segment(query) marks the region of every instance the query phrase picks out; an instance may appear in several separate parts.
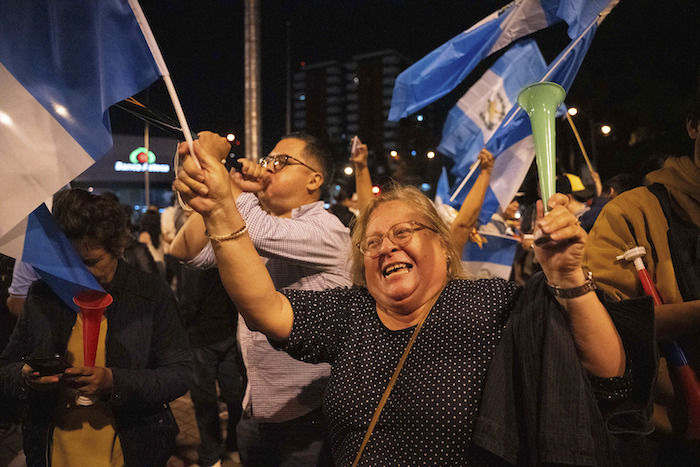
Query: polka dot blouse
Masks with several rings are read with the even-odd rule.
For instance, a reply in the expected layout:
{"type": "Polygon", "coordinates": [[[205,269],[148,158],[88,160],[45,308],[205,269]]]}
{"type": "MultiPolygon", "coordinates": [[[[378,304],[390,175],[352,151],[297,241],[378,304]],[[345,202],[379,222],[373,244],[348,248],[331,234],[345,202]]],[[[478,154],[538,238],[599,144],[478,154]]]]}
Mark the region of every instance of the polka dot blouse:
{"type": "MultiPolygon", "coordinates": [[[[459,280],[450,282],[431,311],[412,349],[362,456],[361,465],[493,465],[494,459],[470,443],[487,368],[519,291],[516,285],[499,279],[473,281],[459,280]]],[[[396,331],[388,330],[378,319],[374,300],[365,288],[327,290],[323,292],[285,291],[295,312],[293,331],[285,348],[293,357],[312,362],[329,362],[332,366],[330,381],[324,397],[324,405],[336,464],[342,466],[351,465],[377,405],[415,328],[396,331]]]]}

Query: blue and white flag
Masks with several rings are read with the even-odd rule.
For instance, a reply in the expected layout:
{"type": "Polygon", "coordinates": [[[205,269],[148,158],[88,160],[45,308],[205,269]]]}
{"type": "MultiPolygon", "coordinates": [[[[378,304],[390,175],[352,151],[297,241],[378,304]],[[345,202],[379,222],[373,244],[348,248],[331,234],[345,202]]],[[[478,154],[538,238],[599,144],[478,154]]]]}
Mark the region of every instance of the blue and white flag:
{"type": "Polygon", "coordinates": [[[475,279],[499,277],[508,280],[510,277],[514,259],[519,243],[519,239],[511,236],[501,235],[479,234],[487,240],[482,245],[472,242],[467,242],[462,254],[462,263],[468,275],[475,279]]]}
{"type": "Polygon", "coordinates": [[[560,21],[555,15],[559,0],[517,0],[496,11],[473,26],[431,52],[396,77],[388,120],[397,121],[415,112],[445,95],[457,86],[483,59],[518,39],[560,21]]]}
{"type": "Polygon", "coordinates": [[[457,177],[465,175],[485,144],[496,131],[504,117],[516,103],[517,95],[522,88],[537,81],[548,67],[536,43],[528,39],[517,43],[507,50],[483,76],[471,87],[450,111],[443,128],[442,139],[438,150],[449,157],[454,162],[451,171],[457,177]]]}
{"type": "MultiPolygon", "coordinates": [[[[487,142],[485,146],[494,156],[495,160],[488,191],[485,198],[479,218],[481,224],[488,222],[492,214],[496,212],[500,206],[507,206],[516,194],[535,156],[530,120],[526,113],[519,106],[513,106],[491,138],[487,142]]],[[[559,84],[568,92],[593,39],[598,25],[605,16],[601,16],[595,20],[556,57],[538,81],[551,81],[559,84]]],[[[450,204],[458,209],[475,181],[469,180],[457,195],[452,194],[450,204]]]]}
{"type": "MultiPolygon", "coordinates": [[[[34,210],[106,153],[112,145],[109,111],[110,106],[143,90],[159,77],[161,73],[128,0],[33,0],[4,0],[0,6],[0,157],[0,251],[33,265],[45,276],[60,276],[59,269],[73,266],[61,264],[62,258],[54,248],[48,248],[45,243],[31,243],[37,236],[24,237],[28,227],[34,233],[45,228],[55,229],[55,224],[47,221],[42,210],[34,210]]],[[[56,239],[56,232],[47,231],[42,234],[48,239],[56,239]]]]}
{"type": "Polygon", "coordinates": [[[0,5],[0,139],[3,143],[0,149],[0,236],[4,236],[38,206],[106,153],[112,145],[108,108],[112,105],[143,90],[161,75],[128,2],[124,0],[37,0],[29,2],[21,0],[4,0],[0,5]]]}
{"type": "Polygon", "coordinates": [[[397,121],[417,111],[450,92],[485,58],[520,38],[555,24],[563,20],[569,25],[568,34],[571,39],[578,37],[589,24],[601,15],[605,16],[619,0],[600,0],[516,0],[485,18],[473,26],[431,52],[399,75],[395,82],[389,116],[389,121],[397,121]]]}

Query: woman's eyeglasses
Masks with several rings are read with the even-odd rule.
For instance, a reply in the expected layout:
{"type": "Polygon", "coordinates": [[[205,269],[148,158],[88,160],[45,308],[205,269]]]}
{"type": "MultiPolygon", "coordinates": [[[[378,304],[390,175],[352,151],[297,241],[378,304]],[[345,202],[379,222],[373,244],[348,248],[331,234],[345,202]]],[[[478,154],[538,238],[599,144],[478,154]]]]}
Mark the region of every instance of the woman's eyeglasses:
{"type": "Polygon", "coordinates": [[[263,167],[267,168],[271,164],[273,172],[278,172],[288,165],[295,165],[299,164],[304,166],[308,168],[314,172],[320,172],[303,162],[293,157],[288,155],[281,154],[279,155],[271,156],[267,156],[261,159],[259,164],[263,167]],[[294,161],[294,163],[290,163],[290,160],[294,161]]]}
{"type": "Polygon", "coordinates": [[[408,221],[393,225],[384,235],[372,235],[367,237],[357,245],[362,253],[368,257],[375,257],[379,255],[381,247],[384,237],[388,237],[391,242],[400,247],[407,245],[412,239],[414,232],[423,229],[434,230],[424,225],[414,221],[408,221]]]}

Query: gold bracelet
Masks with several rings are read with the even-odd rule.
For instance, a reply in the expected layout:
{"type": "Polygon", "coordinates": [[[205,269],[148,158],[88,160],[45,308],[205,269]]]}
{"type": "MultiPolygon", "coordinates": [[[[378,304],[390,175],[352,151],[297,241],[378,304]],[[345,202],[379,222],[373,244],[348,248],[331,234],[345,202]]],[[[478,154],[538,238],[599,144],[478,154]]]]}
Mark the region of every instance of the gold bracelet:
{"type": "Polygon", "coordinates": [[[234,240],[244,235],[247,231],[247,225],[244,225],[242,228],[230,234],[224,235],[211,235],[205,230],[205,234],[211,241],[219,243],[230,240],[234,240]]]}

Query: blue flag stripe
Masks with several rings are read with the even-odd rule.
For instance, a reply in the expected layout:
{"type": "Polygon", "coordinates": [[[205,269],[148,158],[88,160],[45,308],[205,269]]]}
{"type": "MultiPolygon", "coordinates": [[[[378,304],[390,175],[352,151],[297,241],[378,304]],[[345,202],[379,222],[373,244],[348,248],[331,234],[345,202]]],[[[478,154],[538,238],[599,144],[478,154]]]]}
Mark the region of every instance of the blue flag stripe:
{"type": "Polygon", "coordinates": [[[480,247],[477,243],[469,242],[463,253],[462,257],[463,261],[470,261],[489,262],[497,264],[512,266],[512,264],[518,243],[518,239],[507,237],[503,237],[491,235],[483,235],[487,242],[480,247]]]}
{"type": "Polygon", "coordinates": [[[22,260],[33,266],[55,293],[67,304],[77,311],[77,307],[72,300],[76,293],[85,289],[104,291],[92,274],[87,269],[81,259],[44,204],[42,204],[29,216],[27,226],[22,260]]]}
{"type": "Polygon", "coordinates": [[[0,9],[0,61],[13,75],[54,117],[94,159],[99,159],[112,145],[108,111],[110,106],[140,91],[158,78],[158,70],[128,3],[120,0],[42,1],[4,0],[0,9]]]}

